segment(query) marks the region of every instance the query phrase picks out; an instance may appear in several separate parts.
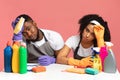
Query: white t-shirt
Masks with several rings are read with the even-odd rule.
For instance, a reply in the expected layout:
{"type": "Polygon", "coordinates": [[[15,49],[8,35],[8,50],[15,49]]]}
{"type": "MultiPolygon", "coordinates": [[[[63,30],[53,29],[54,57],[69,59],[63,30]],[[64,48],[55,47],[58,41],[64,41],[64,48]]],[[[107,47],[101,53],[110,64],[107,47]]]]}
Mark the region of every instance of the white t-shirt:
{"type": "MultiPolygon", "coordinates": [[[[74,51],[75,51],[75,50],[78,45],[80,40],[80,36],[78,35],[73,36],[69,37],[65,43],[65,45],[66,45],[74,51]]],[[[87,48],[83,48],[81,44],[80,43],[79,48],[77,54],[82,57],[86,57],[92,55],[92,51],[93,52],[91,48],[94,46],[92,45],[91,47],[87,48]]]]}
{"type": "MultiPolygon", "coordinates": [[[[61,35],[57,32],[51,30],[41,29],[40,29],[44,34],[50,45],[53,50],[60,50],[64,45],[64,41],[61,35]]],[[[31,42],[31,43],[35,45],[36,47],[40,46],[45,43],[45,38],[43,36],[43,39],[39,41],[33,42],[35,43],[31,42]]]]}

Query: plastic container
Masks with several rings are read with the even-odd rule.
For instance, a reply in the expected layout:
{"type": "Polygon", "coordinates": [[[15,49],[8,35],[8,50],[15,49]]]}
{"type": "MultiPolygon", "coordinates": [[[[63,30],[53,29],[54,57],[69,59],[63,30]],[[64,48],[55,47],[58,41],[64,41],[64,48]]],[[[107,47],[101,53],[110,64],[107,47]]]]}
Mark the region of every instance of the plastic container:
{"type": "Polygon", "coordinates": [[[20,43],[16,41],[15,41],[12,47],[13,51],[12,60],[12,69],[13,73],[18,73],[19,71],[19,45],[20,43]]]}
{"type": "Polygon", "coordinates": [[[19,64],[20,62],[19,67],[19,73],[22,74],[26,73],[27,71],[27,55],[26,44],[25,43],[21,43],[21,45],[19,51],[19,64]]]}
{"type": "Polygon", "coordinates": [[[10,46],[10,42],[8,40],[6,48],[4,50],[4,71],[7,72],[12,72],[11,62],[12,56],[12,47],[10,46]]]}

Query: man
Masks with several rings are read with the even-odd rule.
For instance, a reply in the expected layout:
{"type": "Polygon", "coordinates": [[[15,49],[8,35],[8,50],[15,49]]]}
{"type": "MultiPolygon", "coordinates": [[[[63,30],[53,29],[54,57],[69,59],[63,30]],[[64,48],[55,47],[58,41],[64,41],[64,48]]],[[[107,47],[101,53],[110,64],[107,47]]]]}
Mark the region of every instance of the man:
{"type": "Polygon", "coordinates": [[[37,25],[31,17],[25,14],[21,14],[23,15],[19,15],[15,20],[15,21],[12,22],[13,29],[15,29],[16,24],[18,23],[21,17],[25,19],[23,25],[22,29],[21,30],[18,34],[14,34],[13,39],[14,40],[21,40],[21,37],[23,40],[23,36],[25,40],[27,45],[28,55],[28,62],[31,63],[35,63],[39,62],[41,66],[42,65],[44,65],[45,66],[56,62],[56,56],[57,56],[59,51],[61,50],[64,45],[64,43],[63,39],[60,34],[54,31],[42,29],[38,29],[37,25]],[[23,35],[22,37],[20,36],[23,35]]]}

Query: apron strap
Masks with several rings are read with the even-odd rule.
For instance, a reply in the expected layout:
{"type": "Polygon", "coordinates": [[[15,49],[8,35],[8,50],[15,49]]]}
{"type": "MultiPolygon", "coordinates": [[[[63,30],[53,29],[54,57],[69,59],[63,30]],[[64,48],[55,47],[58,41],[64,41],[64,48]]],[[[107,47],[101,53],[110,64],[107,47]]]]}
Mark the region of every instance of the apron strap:
{"type": "Polygon", "coordinates": [[[81,41],[82,40],[80,40],[77,47],[76,48],[74,52],[74,58],[77,59],[81,60],[83,58],[85,58],[80,56],[77,54],[78,52],[79,47],[80,49],[79,45],[81,41]]]}
{"type": "Polygon", "coordinates": [[[47,42],[48,41],[44,34],[42,30],[40,30],[43,35],[44,39],[45,37],[45,42],[47,42]]]}
{"type": "MultiPolygon", "coordinates": [[[[42,30],[40,30],[42,33],[44,37],[46,42],[48,42],[48,41],[42,30]]],[[[54,57],[56,58],[57,57],[54,53],[54,57]]],[[[51,49],[54,51],[52,48],[51,49]]]]}

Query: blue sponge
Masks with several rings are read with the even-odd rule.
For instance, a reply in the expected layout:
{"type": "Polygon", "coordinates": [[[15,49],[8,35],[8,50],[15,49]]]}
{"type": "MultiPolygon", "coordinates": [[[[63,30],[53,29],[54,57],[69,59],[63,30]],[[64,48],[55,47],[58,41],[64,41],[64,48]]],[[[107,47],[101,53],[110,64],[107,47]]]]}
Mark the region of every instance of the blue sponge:
{"type": "Polygon", "coordinates": [[[99,73],[100,72],[96,69],[92,68],[86,68],[85,71],[87,74],[91,74],[94,75],[99,73]]]}

